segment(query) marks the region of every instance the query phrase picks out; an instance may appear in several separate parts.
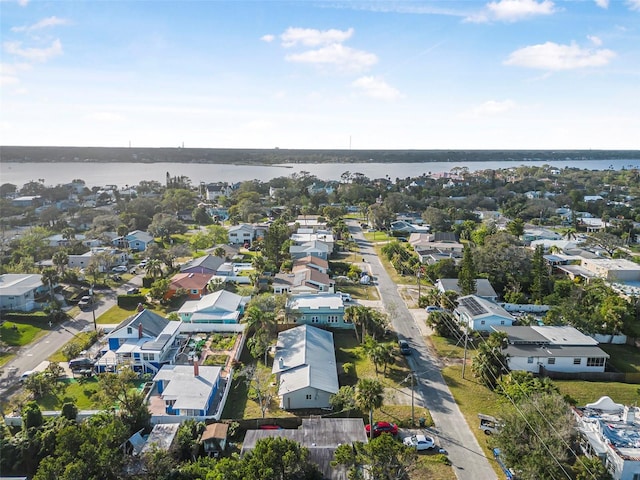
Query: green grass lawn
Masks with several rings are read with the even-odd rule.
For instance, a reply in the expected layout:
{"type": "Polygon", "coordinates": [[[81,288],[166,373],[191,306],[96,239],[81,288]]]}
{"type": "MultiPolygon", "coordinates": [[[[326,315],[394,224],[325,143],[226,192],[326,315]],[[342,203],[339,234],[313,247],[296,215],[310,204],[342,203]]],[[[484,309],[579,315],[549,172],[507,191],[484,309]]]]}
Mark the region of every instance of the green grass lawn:
{"type": "Polygon", "coordinates": [[[375,232],[367,231],[365,232],[364,233],[364,237],[368,240],[372,242],[384,242],[389,241],[394,239],[394,237],[387,234],[387,232],[377,231],[375,232]]]}
{"type": "Polygon", "coordinates": [[[640,351],[636,348],[630,345],[623,345],[601,344],[598,346],[612,357],[607,361],[614,366],[618,371],[626,373],[640,373],[640,351]]]}
{"type": "Polygon", "coordinates": [[[1,353],[0,354],[0,367],[4,365],[14,358],[16,355],[12,353],[3,352],[1,353]]]}
{"type": "MultiPolygon", "coordinates": [[[[360,300],[379,300],[380,298],[377,290],[375,286],[369,285],[363,285],[356,284],[352,285],[344,285],[336,286],[336,290],[346,293],[350,294],[353,299],[360,300]]],[[[349,306],[348,302],[345,303],[345,307],[349,306]]]]}
{"type": "Polygon", "coordinates": [[[606,395],[613,399],[617,403],[628,405],[632,405],[637,404],[640,399],[640,385],[615,382],[593,382],[570,380],[554,380],[554,384],[558,386],[562,394],[568,396],[578,406],[583,406],[587,403],[591,403],[597,401],[601,396],[606,395]]]}
{"type": "MultiPolygon", "coordinates": [[[[42,410],[57,410],[61,409],[64,403],[71,401],[75,403],[79,410],[96,410],[102,408],[98,400],[98,393],[100,389],[98,378],[94,377],[79,379],[66,379],[59,381],[63,387],[57,395],[48,395],[36,401],[42,410]]],[[[139,389],[144,383],[143,379],[132,383],[132,389],[139,389]]]]}
{"type": "MultiPolygon", "coordinates": [[[[464,358],[464,342],[459,343],[457,340],[446,338],[434,335],[431,335],[428,339],[441,358],[458,359],[464,358]]],[[[473,345],[469,341],[467,351],[467,358],[470,359],[473,357],[474,353],[473,345]]]]}
{"type": "Polygon", "coordinates": [[[65,346],[69,343],[75,343],[79,345],[81,350],[87,349],[90,345],[90,339],[92,336],[92,332],[80,332],[73,337],[69,342],[59,349],[52,355],[48,359],[48,361],[53,362],[58,362],[58,363],[67,361],[67,359],[63,353],[65,346]]]}
{"type": "MultiPolygon", "coordinates": [[[[98,324],[118,324],[127,318],[137,313],[136,308],[129,309],[125,309],[115,305],[95,319],[98,324]]],[[[144,308],[165,317],[168,313],[168,309],[156,304],[147,304],[144,308]]]]}
{"type": "Polygon", "coordinates": [[[11,346],[23,346],[28,344],[47,333],[49,329],[46,318],[43,315],[41,326],[39,321],[35,322],[19,321],[5,321],[0,327],[0,339],[8,345],[11,346]]]}

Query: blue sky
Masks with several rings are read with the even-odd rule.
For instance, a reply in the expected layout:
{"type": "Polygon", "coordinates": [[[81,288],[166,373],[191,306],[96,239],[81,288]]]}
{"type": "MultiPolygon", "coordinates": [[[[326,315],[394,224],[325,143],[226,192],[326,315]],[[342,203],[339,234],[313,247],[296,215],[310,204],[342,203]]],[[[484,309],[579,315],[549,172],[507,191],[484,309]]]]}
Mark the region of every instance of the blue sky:
{"type": "Polygon", "coordinates": [[[140,147],[282,148],[361,149],[640,149],[640,0],[363,1],[71,1],[1,0],[0,143],[6,145],[131,146],[140,147]]]}

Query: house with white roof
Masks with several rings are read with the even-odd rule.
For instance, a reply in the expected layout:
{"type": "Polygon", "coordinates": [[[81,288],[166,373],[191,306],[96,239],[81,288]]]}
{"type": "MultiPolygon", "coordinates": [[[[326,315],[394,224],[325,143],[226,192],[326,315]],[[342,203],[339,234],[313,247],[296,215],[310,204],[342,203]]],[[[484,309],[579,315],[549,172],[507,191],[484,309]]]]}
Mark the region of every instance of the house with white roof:
{"type": "Polygon", "coordinates": [[[289,252],[293,261],[307,256],[311,256],[327,260],[332,252],[327,244],[323,242],[315,240],[300,244],[301,245],[291,245],[289,248],[289,252]]]}
{"type": "Polygon", "coordinates": [[[187,300],[178,311],[177,313],[181,320],[186,323],[238,323],[246,305],[251,297],[244,297],[225,290],[220,290],[203,296],[198,300],[187,300]]]}
{"type": "Polygon", "coordinates": [[[581,261],[581,266],[588,271],[605,280],[622,283],[629,282],[640,282],[640,265],[629,260],[624,259],[602,258],[591,259],[583,258],[581,261]]]}
{"type": "Polygon", "coordinates": [[[504,352],[507,356],[508,365],[511,370],[522,370],[537,374],[548,372],[583,373],[604,372],[609,355],[598,347],[599,342],[593,338],[583,334],[572,326],[494,326],[493,330],[507,333],[507,344],[504,352]]]}
{"type": "Polygon", "coordinates": [[[341,294],[325,293],[319,293],[317,294],[308,294],[292,295],[287,302],[286,308],[287,316],[293,323],[302,324],[310,324],[316,326],[323,326],[335,328],[341,328],[354,329],[353,323],[345,322],[344,317],[344,313],[345,305],[341,294]]]}
{"type": "Polygon", "coordinates": [[[109,264],[99,264],[98,267],[101,272],[104,272],[113,266],[118,265],[127,265],[129,256],[126,252],[114,248],[104,247],[94,247],[89,251],[79,255],[68,255],[68,268],[85,268],[90,265],[94,257],[103,253],[108,255],[109,264]]]}
{"type": "Polygon", "coordinates": [[[309,325],[303,325],[281,332],[278,337],[272,373],[276,374],[280,407],[289,410],[308,408],[328,408],[330,405],[329,398],[339,390],[333,335],[330,331],[326,331],[309,325]]]}
{"type": "Polygon", "coordinates": [[[277,294],[284,293],[292,293],[296,294],[328,292],[333,294],[335,281],[330,279],[329,275],[316,269],[303,266],[296,266],[291,273],[279,273],[274,276],[272,284],[273,292],[277,294]]]}
{"type": "Polygon", "coordinates": [[[390,223],[390,228],[392,232],[401,233],[408,235],[412,233],[428,233],[430,229],[430,225],[420,225],[401,220],[398,220],[390,223]]]}
{"type": "Polygon", "coordinates": [[[582,452],[589,457],[596,457],[600,459],[614,480],[638,480],[640,476],[640,409],[635,406],[627,406],[616,403],[608,396],[603,396],[596,402],[572,409],[576,420],[576,428],[579,434],[579,442],[582,452]]]}
{"type": "Polygon", "coordinates": [[[215,366],[200,366],[197,361],[192,365],[164,365],[157,373],[153,379],[157,386],[159,395],[165,404],[165,413],[169,415],[201,417],[210,415],[217,394],[220,390],[221,382],[221,367],[215,366]]]}
{"type": "MultiPolygon", "coordinates": [[[[494,289],[488,279],[480,278],[475,279],[476,285],[476,290],[475,295],[477,296],[496,303],[498,299],[498,294],[494,289]]],[[[435,286],[441,294],[447,291],[453,291],[461,295],[461,289],[459,286],[457,278],[446,278],[442,279],[437,279],[435,286]]]]}
{"type": "Polygon", "coordinates": [[[8,310],[31,311],[38,307],[35,298],[39,292],[45,292],[46,288],[42,281],[42,276],[38,274],[4,274],[0,276],[0,310],[8,310]]]}
{"type": "Polygon", "coordinates": [[[109,359],[115,358],[116,365],[128,365],[135,371],[146,373],[155,373],[164,365],[174,363],[179,350],[180,343],[178,337],[181,322],[168,320],[153,312],[145,309],[126,319],[107,335],[107,347],[102,358],[95,364],[99,372],[107,371],[110,364],[109,359]]]}
{"type": "Polygon", "coordinates": [[[233,245],[238,245],[250,244],[255,238],[255,230],[253,226],[248,224],[239,224],[241,225],[232,226],[228,230],[229,243],[233,245]]]}
{"type": "Polygon", "coordinates": [[[315,231],[310,228],[299,228],[297,232],[291,235],[291,240],[293,245],[301,245],[313,242],[321,242],[327,245],[329,254],[334,251],[335,240],[332,232],[324,230],[319,230],[315,231]]]}
{"type": "Polygon", "coordinates": [[[458,298],[458,305],[454,311],[454,315],[463,326],[470,330],[490,332],[493,326],[511,326],[516,319],[499,305],[484,298],[474,295],[469,295],[458,298]]]}

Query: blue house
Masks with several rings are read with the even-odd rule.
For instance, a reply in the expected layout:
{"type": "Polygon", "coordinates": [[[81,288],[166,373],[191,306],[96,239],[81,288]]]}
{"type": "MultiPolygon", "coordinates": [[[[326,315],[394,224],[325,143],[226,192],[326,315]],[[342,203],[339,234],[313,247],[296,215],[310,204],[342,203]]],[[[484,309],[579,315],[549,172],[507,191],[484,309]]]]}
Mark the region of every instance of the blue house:
{"type": "Polygon", "coordinates": [[[344,316],[345,307],[343,297],[340,293],[318,293],[316,294],[310,294],[292,295],[288,301],[286,308],[288,317],[295,323],[300,324],[309,324],[315,326],[322,326],[334,328],[339,328],[354,329],[353,323],[345,321],[344,316]]]}
{"type": "Polygon", "coordinates": [[[148,246],[154,243],[154,237],[148,233],[138,230],[134,230],[125,236],[116,238],[111,242],[120,248],[129,248],[135,251],[145,251],[148,246]]]}
{"type": "Polygon", "coordinates": [[[108,349],[103,356],[104,361],[98,361],[96,366],[99,372],[107,371],[110,364],[107,359],[115,359],[116,366],[130,366],[135,371],[145,373],[155,373],[164,365],[174,363],[179,349],[179,342],[177,338],[181,321],[170,321],[148,310],[144,310],[126,319],[107,336],[108,349]]]}
{"type": "Polygon", "coordinates": [[[198,300],[187,300],[177,313],[183,322],[196,323],[238,323],[241,316],[244,312],[244,308],[250,299],[225,290],[220,290],[203,296],[198,300]]]}
{"type": "Polygon", "coordinates": [[[197,362],[192,365],[164,365],[153,379],[157,386],[159,394],[165,404],[165,411],[168,415],[191,416],[207,416],[220,389],[220,379],[221,367],[213,366],[199,366],[197,362]]]}

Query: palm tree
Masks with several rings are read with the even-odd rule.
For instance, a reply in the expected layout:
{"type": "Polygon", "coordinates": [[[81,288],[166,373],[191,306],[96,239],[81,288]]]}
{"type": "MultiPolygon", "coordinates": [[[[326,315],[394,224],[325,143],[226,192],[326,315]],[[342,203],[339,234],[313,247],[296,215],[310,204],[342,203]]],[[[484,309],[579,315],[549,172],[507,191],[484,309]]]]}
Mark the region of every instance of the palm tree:
{"type": "Polygon", "coordinates": [[[53,296],[53,286],[59,281],[59,277],[56,269],[52,268],[45,268],[42,272],[42,279],[43,283],[49,287],[49,291],[50,301],[53,301],[54,297],[53,296]]]}
{"type": "Polygon", "coordinates": [[[224,258],[225,258],[226,254],[226,250],[221,246],[217,246],[213,251],[213,255],[217,257],[224,258]]]}
{"type": "Polygon", "coordinates": [[[52,259],[53,264],[55,265],[59,273],[64,273],[64,270],[68,263],[69,258],[67,253],[63,250],[59,250],[53,254],[52,259]]]}
{"type": "Polygon", "coordinates": [[[162,263],[160,260],[153,258],[155,259],[149,259],[146,264],[144,268],[148,276],[153,277],[162,277],[163,272],[162,267],[162,263]]]}
{"type": "Polygon", "coordinates": [[[370,439],[373,439],[373,413],[376,408],[380,408],[383,403],[383,397],[384,389],[382,384],[379,380],[363,378],[358,381],[356,388],[356,404],[360,409],[369,411],[370,439]]]}

